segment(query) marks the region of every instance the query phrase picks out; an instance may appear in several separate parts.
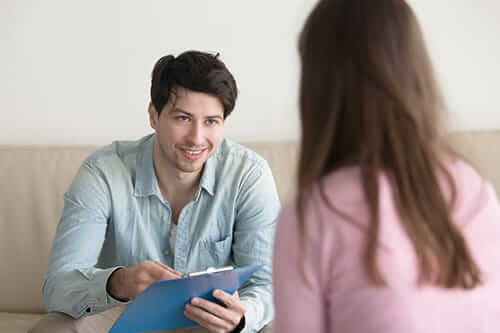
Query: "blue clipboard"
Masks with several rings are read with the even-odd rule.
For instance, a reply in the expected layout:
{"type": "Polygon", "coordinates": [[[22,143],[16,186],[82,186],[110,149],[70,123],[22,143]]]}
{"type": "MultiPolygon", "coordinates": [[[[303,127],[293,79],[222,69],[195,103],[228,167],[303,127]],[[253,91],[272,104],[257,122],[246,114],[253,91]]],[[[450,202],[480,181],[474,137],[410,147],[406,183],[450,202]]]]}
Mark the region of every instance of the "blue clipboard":
{"type": "Polygon", "coordinates": [[[144,290],[133,302],[129,304],[117,319],[109,332],[114,333],[127,333],[185,328],[198,326],[198,324],[184,316],[184,306],[194,297],[200,297],[221,304],[212,295],[213,289],[220,289],[232,294],[242,286],[262,265],[249,265],[223,271],[204,273],[177,279],[157,281],[144,290]]]}

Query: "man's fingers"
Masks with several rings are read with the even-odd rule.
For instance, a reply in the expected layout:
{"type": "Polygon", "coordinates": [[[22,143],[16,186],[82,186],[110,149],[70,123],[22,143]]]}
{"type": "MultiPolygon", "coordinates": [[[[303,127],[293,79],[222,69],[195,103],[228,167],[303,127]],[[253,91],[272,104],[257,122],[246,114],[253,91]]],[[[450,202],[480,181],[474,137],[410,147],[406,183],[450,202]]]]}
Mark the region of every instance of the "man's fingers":
{"type": "Polygon", "coordinates": [[[225,319],[229,319],[230,315],[229,311],[225,308],[221,306],[220,305],[204,299],[197,297],[196,297],[192,299],[190,303],[196,307],[200,308],[220,318],[225,319]]]}
{"type": "Polygon", "coordinates": [[[148,266],[148,270],[152,277],[156,280],[164,280],[178,278],[181,276],[180,273],[176,272],[175,270],[166,268],[168,266],[161,264],[157,262],[151,262],[152,264],[148,266]]]}
{"type": "Polygon", "coordinates": [[[183,276],[182,275],[181,273],[175,270],[169,266],[157,261],[154,261],[154,263],[165,269],[171,273],[179,277],[183,276]]]}
{"type": "Polygon", "coordinates": [[[190,304],[187,304],[184,311],[184,315],[188,318],[196,322],[202,326],[210,330],[211,331],[216,332],[221,330],[228,331],[232,329],[231,323],[220,318],[215,315],[195,306],[190,304]]]}
{"type": "Polygon", "coordinates": [[[218,289],[213,291],[213,296],[217,299],[221,301],[225,304],[227,308],[231,309],[239,313],[243,314],[247,311],[239,300],[239,297],[237,292],[236,291],[234,295],[231,295],[221,290],[218,290],[218,289]]]}

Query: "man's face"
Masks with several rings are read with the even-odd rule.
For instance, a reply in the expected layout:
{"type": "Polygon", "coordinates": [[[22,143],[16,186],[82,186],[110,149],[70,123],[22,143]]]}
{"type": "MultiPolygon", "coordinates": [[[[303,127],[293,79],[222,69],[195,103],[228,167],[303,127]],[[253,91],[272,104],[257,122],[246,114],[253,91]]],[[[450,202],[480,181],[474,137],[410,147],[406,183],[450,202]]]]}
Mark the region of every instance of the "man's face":
{"type": "Polygon", "coordinates": [[[178,87],[175,92],[176,93],[164,107],[160,116],[151,104],[149,108],[150,122],[151,126],[156,132],[156,141],[159,146],[159,156],[154,156],[161,159],[160,165],[175,168],[178,172],[191,173],[201,171],[206,160],[213,154],[222,138],[224,125],[224,107],[217,97],[209,94],[192,91],[184,88],[178,87]]]}

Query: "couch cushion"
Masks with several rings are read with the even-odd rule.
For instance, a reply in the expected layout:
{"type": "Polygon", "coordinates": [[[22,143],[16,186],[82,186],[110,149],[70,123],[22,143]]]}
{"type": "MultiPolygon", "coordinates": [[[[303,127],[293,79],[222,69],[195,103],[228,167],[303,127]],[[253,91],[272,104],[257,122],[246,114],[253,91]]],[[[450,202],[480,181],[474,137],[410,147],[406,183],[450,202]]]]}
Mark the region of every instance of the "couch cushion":
{"type": "Polygon", "coordinates": [[[34,326],[37,321],[42,317],[42,314],[30,314],[14,313],[10,313],[0,312],[0,333],[26,333],[30,328],[34,326]]]}

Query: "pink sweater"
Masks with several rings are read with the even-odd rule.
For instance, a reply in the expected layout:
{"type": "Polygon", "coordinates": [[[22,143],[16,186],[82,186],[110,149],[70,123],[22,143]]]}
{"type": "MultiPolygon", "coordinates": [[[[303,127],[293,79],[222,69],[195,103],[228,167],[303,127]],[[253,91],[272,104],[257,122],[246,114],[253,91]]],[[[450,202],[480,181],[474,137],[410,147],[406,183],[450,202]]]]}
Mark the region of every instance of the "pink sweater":
{"type": "MultiPolygon", "coordinates": [[[[457,204],[453,214],[454,221],[460,226],[473,256],[483,273],[484,285],[469,291],[458,289],[449,290],[428,286],[419,287],[416,282],[417,278],[416,260],[412,246],[400,224],[395,208],[391,187],[385,175],[380,175],[380,210],[381,214],[380,245],[378,252],[379,268],[390,287],[375,288],[365,275],[361,258],[366,235],[362,229],[346,221],[330,210],[316,192],[312,199],[312,208],[306,212],[308,236],[304,250],[300,252],[299,241],[299,232],[294,202],[289,203],[281,213],[276,234],[274,260],[274,292],[276,311],[275,328],[278,333],[302,332],[365,333],[424,333],[459,333],[500,332],[500,208],[493,188],[480,177],[477,172],[464,162],[454,162],[449,168],[457,184],[457,204]],[[302,270],[297,261],[302,257],[307,278],[311,283],[310,288],[302,276],[302,270]]],[[[362,195],[358,168],[349,168],[333,173],[324,179],[327,196],[337,207],[362,223],[366,223],[367,209],[362,195]]]]}

